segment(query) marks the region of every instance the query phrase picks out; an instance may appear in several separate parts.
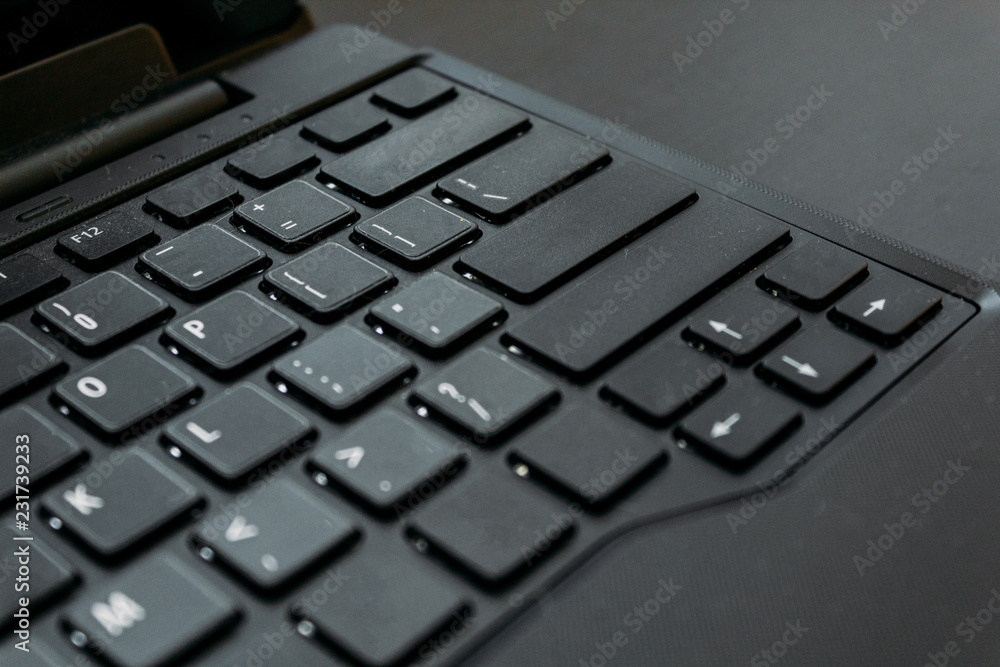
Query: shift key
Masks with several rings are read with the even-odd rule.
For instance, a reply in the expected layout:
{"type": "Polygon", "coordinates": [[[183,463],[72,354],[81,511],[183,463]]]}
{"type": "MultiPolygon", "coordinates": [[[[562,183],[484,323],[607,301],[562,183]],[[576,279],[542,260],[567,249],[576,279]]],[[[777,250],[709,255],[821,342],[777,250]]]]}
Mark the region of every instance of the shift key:
{"type": "Polygon", "coordinates": [[[689,186],[639,164],[615,162],[578,186],[568,190],[509,226],[495,236],[477,244],[460,258],[460,269],[517,301],[532,302],[655,226],[695,200],[695,191],[689,186]]]}
{"type": "Polygon", "coordinates": [[[556,367],[572,377],[582,377],[604,366],[637,337],[666,325],[788,243],[790,239],[789,229],[785,224],[745,207],[718,201],[699,203],[678,216],[672,223],[656,230],[619,257],[577,283],[508,331],[508,337],[535,359],[556,367]]]}

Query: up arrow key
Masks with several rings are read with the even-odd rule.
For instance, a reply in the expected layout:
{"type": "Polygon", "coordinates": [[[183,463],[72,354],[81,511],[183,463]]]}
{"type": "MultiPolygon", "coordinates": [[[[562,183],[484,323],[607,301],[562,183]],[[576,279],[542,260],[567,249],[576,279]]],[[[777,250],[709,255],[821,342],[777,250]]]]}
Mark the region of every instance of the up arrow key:
{"type": "Polygon", "coordinates": [[[863,313],[863,317],[867,317],[876,311],[882,311],[884,308],[886,300],[883,298],[870,303],[870,307],[863,313]]]}
{"type": "Polygon", "coordinates": [[[364,448],[357,446],[336,451],[334,455],[337,460],[346,460],[346,464],[349,469],[355,469],[360,463],[365,453],[364,448]]]}

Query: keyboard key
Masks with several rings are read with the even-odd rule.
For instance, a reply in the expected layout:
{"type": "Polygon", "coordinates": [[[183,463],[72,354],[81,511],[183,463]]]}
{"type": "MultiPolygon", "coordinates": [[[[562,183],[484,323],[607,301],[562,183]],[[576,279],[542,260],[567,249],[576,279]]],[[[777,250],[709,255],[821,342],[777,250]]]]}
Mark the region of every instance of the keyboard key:
{"type": "Polygon", "coordinates": [[[707,455],[734,469],[744,468],[786,438],[802,424],[802,415],[797,406],[781,396],[754,388],[749,391],[742,388],[729,390],[710,400],[679,425],[677,437],[701,448],[707,455]]]}
{"type": "Polygon", "coordinates": [[[413,68],[381,84],[375,89],[371,99],[373,103],[382,106],[399,115],[406,117],[417,117],[438,106],[444,102],[455,97],[457,92],[452,83],[426,70],[413,68]]]}
{"type": "Polygon", "coordinates": [[[67,667],[68,663],[67,659],[52,649],[49,645],[33,635],[30,642],[30,652],[28,653],[16,647],[15,642],[11,641],[0,644],[0,665],[18,665],[18,667],[67,667]]]}
{"type": "Polygon", "coordinates": [[[320,238],[352,222],[357,215],[354,208],[302,181],[295,180],[244,204],[236,210],[236,218],[251,233],[260,237],[273,246],[289,252],[306,247],[320,238]]]}
{"type": "Polygon", "coordinates": [[[496,437],[557,397],[558,393],[553,385],[512,362],[508,357],[483,348],[478,348],[466,354],[417,386],[413,396],[436,412],[481,440],[496,437]]]}
{"type": "MultiPolygon", "coordinates": [[[[632,341],[671,320],[744,272],[788,242],[790,229],[782,223],[744,207],[719,202],[698,204],[679,216],[674,222],[650,233],[648,237],[547,303],[509,330],[509,336],[517,346],[574,377],[582,377],[597,370],[627,348],[632,341]]],[[[505,230],[508,235],[516,225],[505,230]]]]}
{"type": "Polygon", "coordinates": [[[723,364],[719,361],[699,354],[687,346],[671,340],[658,342],[629,360],[611,374],[602,388],[602,395],[615,403],[623,405],[627,411],[656,426],[667,426],[722,387],[726,380],[723,364]]]}
{"type": "Polygon", "coordinates": [[[0,403],[9,398],[13,399],[24,395],[30,387],[38,386],[64,366],[63,362],[52,352],[9,324],[0,323],[0,348],[4,355],[4,363],[0,365],[0,403]]]}
{"type": "Polygon", "coordinates": [[[376,253],[382,254],[395,263],[413,270],[425,267],[478,236],[478,225],[420,197],[414,197],[403,201],[389,209],[355,226],[351,237],[353,241],[376,253]]]}
{"type": "Polygon", "coordinates": [[[133,257],[143,250],[153,246],[158,242],[159,238],[150,224],[136,219],[120,211],[114,211],[79,225],[59,238],[55,249],[57,253],[85,270],[93,272],[104,270],[123,260],[133,257]]]}
{"type": "Polygon", "coordinates": [[[188,657],[205,643],[219,638],[240,617],[237,608],[212,585],[174,556],[164,554],[144,561],[98,586],[88,590],[66,611],[65,618],[71,629],[82,634],[88,648],[114,664],[134,667],[186,663],[180,659],[188,657]]]}
{"type": "Polygon", "coordinates": [[[301,141],[272,136],[248,147],[228,159],[226,171],[260,189],[269,189],[318,165],[320,160],[311,146],[301,141]]]}
{"type": "Polygon", "coordinates": [[[761,374],[813,402],[824,402],[840,392],[870,368],[877,361],[874,353],[867,345],[828,325],[818,325],[806,330],[764,359],[759,368],[761,374]]]}
{"type": "MultiPolygon", "coordinates": [[[[398,516],[415,503],[409,496],[427,480],[435,479],[434,488],[441,486],[459,470],[461,457],[456,449],[422,427],[392,411],[382,409],[364,422],[321,448],[309,459],[312,467],[330,478],[377,511],[394,513],[398,516]]],[[[426,497],[422,491],[419,496],[421,503],[426,497]]]]}
{"type": "MultiPolygon", "coordinates": [[[[479,243],[460,257],[460,268],[518,301],[534,301],[694,201],[695,193],[690,187],[636,163],[612,164],[594,175],[584,187],[571,189],[543,205],[499,234],[479,243]]],[[[669,246],[674,249],[684,246],[669,246]]]]}
{"type": "Polygon", "coordinates": [[[862,257],[830,243],[818,242],[797,250],[764,273],[759,282],[760,286],[778,296],[804,308],[822,311],[867,276],[867,261],[862,257]]]}
{"type": "Polygon", "coordinates": [[[390,124],[386,115],[360,98],[355,98],[318,114],[304,124],[300,134],[305,138],[333,151],[345,152],[390,130],[390,124]]]}
{"type": "Polygon", "coordinates": [[[287,343],[301,333],[298,324],[255,297],[242,290],[228,293],[180,318],[175,318],[165,329],[166,336],[202,364],[218,374],[229,375],[239,373],[273,351],[277,347],[287,343]]]}
{"type": "Polygon", "coordinates": [[[242,197],[236,187],[221,174],[213,174],[201,172],[183,178],[173,182],[147,196],[147,205],[166,222],[177,227],[189,227],[208,219],[214,215],[230,209],[242,201],[242,197]]]}
{"type": "Polygon", "coordinates": [[[393,274],[337,243],[326,243],[283,265],[272,269],[265,276],[266,284],[292,300],[293,305],[318,321],[326,321],[345,313],[367,297],[383,292],[396,281],[393,274]]]}
{"type": "Polygon", "coordinates": [[[513,475],[486,474],[482,469],[474,470],[440,493],[434,501],[421,508],[407,523],[413,536],[427,541],[434,552],[465,569],[477,579],[488,584],[502,584],[529,567],[536,565],[553,552],[554,547],[539,553],[534,546],[539,535],[543,535],[553,547],[572,532],[575,523],[567,508],[513,475]]]}
{"type": "Polygon", "coordinates": [[[314,431],[306,419],[251,383],[244,383],[228,390],[194,409],[186,418],[173,421],[165,431],[166,437],[188,455],[219,477],[227,481],[239,480],[275,455],[300,443],[314,431]]]}
{"type": "Polygon", "coordinates": [[[101,360],[57,384],[54,391],[55,395],[89,423],[107,435],[128,437],[127,429],[194,394],[199,388],[192,379],[174,368],[142,346],[131,346],[101,360]]]}
{"type": "Polygon", "coordinates": [[[6,316],[40,299],[65,287],[69,283],[62,274],[47,264],[28,254],[20,254],[0,262],[0,316],[6,316]]]}
{"type": "Polygon", "coordinates": [[[195,543],[211,550],[209,558],[216,559],[258,589],[273,591],[283,587],[321,560],[327,561],[331,554],[345,545],[357,532],[348,520],[322,504],[307,492],[288,480],[277,480],[253,496],[253,500],[234,516],[223,512],[207,520],[197,529],[195,543]]]}
{"type": "Polygon", "coordinates": [[[418,647],[458,620],[462,629],[469,623],[468,605],[461,590],[451,581],[414,561],[408,553],[401,557],[388,551],[356,556],[337,568],[341,581],[336,594],[337,604],[311,605],[293,605],[291,610],[294,617],[311,621],[316,627],[318,634],[364,665],[395,665],[418,652],[418,647]]]}
{"type": "Polygon", "coordinates": [[[455,101],[361,147],[322,167],[320,175],[342,188],[352,196],[367,204],[382,206],[414,190],[427,182],[452,170],[461,163],[475,158],[527,128],[530,122],[523,113],[494,100],[471,92],[463,92],[455,101]]]}
{"type": "Polygon", "coordinates": [[[125,452],[116,452],[106,459],[92,464],[74,478],[56,487],[43,497],[42,504],[48,513],[59,520],[61,526],[95,552],[106,557],[117,556],[139,544],[148,545],[151,537],[190,512],[202,502],[195,489],[144,450],[133,449],[125,452]]]}
{"type": "Polygon", "coordinates": [[[155,321],[164,319],[171,311],[169,304],[163,299],[153,294],[118,272],[108,272],[99,275],[37,306],[36,313],[47,326],[55,330],[55,335],[75,348],[92,354],[130,338],[155,321]]]}
{"type": "Polygon", "coordinates": [[[213,224],[199,227],[144,253],[140,258],[150,277],[189,300],[200,300],[264,268],[269,261],[266,254],[227,231],[213,224]]]}
{"type": "Polygon", "coordinates": [[[609,419],[607,415],[586,407],[576,406],[559,412],[555,417],[544,422],[521,437],[512,451],[514,458],[528,466],[531,475],[539,477],[558,488],[580,502],[593,506],[606,502],[620,494],[666,460],[665,450],[654,444],[650,434],[609,419]]]}
{"type": "Polygon", "coordinates": [[[323,408],[337,412],[348,410],[359,405],[414,371],[413,364],[398,351],[372,339],[349,325],[339,325],[313,341],[297,349],[274,364],[274,373],[288,384],[292,390],[323,408]]]}
{"type": "Polygon", "coordinates": [[[0,431],[10,442],[0,463],[0,500],[5,502],[18,494],[16,466],[22,464],[29,466],[30,489],[36,490],[57,474],[73,465],[84,457],[85,451],[67,435],[30,407],[18,405],[0,414],[0,431]],[[27,439],[20,439],[23,434],[27,439]]]}
{"type": "Polygon", "coordinates": [[[440,353],[470,339],[499,320],[504,313],[504,308],[499,302],[441,273],[433,272],[376,304],[370,309],[370,313],[379,323],[414,340],[427,351],[440,353]]]}
{"type": "Polygon", "coordinates": [[[492,222],[504,222],[531,206],[539,205],[559,193],[587,173],[611,160],[607,149],[583,138],[552,125],[542,123],[520,137],[443,180],[438,185],[440,192],[459,201],[480,216],[492,222]]]}
{"type": "Polygon", "coordinates": [[[889,346],[897,344],[914,332],[941,308],[942,298],[940,293],[926,285],[894,271],[886,271],[864,284],[835,307],[830,313],[830,317],[850,329],[882,345],[889,346]]]}
{"type": "MultiPolygon", "coordinates": [[[[0,626],[7,625],[21,607],[18,598],[27,597],[30,602],[29,610],[32,616],[53,601],[69,592],[79,582],[75,568],[40,538],[36,535],[9,526],[0,532],[4,545],[0,562],[3,566],[5,583],[0,590],[0,626]],[[30,568],[30,579],[15,577],[21,564],[28,564],[30,568]]],[[[34,652],[34,637],[30,645],[34,652]]],[[[5,663],[13,665],[18,663],[5,663]]]]}
{"type": "Polygon", "coordinates": [[[785,303],[769,297],[757,291],[739,290],[709,304],[697,312],[691,319],[691,324],[684,330],[684,337],[735,365],[746,365],[786,337],[800,326],[798,313],[785,303]]]}

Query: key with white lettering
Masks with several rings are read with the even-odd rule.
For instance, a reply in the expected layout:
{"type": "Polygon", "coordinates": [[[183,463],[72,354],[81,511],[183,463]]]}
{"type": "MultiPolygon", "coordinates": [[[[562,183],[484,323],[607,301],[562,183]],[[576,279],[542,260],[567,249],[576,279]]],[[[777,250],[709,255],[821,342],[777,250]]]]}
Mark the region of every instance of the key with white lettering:
{"type": "Polygon", "coordinates": [[[36,306],[36,313],[45,323],[45,328],[66,341],[78,350],[93,354],[136,334],[152,321],[163,318],[170,310],[169,304],[163,299],[145,289],[118,272],[106,272],[36,306]]]}
{"type": "Polygon", "coordinates": [[[165,329],[165,334],[198,362],[218,374],[236,374],[278,347],[294,338],[301,331],[297,323],[243,290],[228,293],[180,318],[175,318],[165,329]]]}
{"type": "Polygon", "coordinates": [[[82,648],[86,648],[117,665],[133,667],[172,664],[188,664],[181,659],[192,657],[206,642],[217,640],[238,620],[239,614],[233,603],[208,582],[173,555],[158,555],[134,566],[99,586],[88,590],[65,613],[64,620],[71,628],[71,641],[82,648]]]}
{"type": "Polygon", "coordinates": [[[311,424],[303,417],[251,383],[243,383],[204,403],[183,418],[170,423],[164,434],[185,453],[219,477],[227,481],[238,480],[280,452],[301,442],[313,431],[311,424]]]}
{"type": "Polygon", "coordinates": [[[876,358],[871,348],[866,344],[827,324],[813,326],[778,348],[761,362],[758,370],[762,375],[794,393],[813,402],[823,402],[838,394],[875,364],[876,358]]]}
{"type": "Polygon", "coordinates": [[[188,513],[201,503],[201,498],[194,488],[144,450],[133,449],[126,452],[113,452],[111,456],[90,465],[77,476],[51,490],[42,499],[43,508],[51,516],[50,525],[66,530],[96,553],[109,557],[117,556],[140,543],[148,544],[148,539],[188,513]]]}
{"type": "Polygon", "coordinates": [[[357,531],[348,520],[290,481],[277,480],[255,495],[250,503],[237,514],[222,512],[208,518],[199,527],[194,537],[203,558],[217,560],[259,589],[270,591],[282,588],[320,561],[329,562],[329,556],[346,545],[349,540],[357,535],[357,531]]]}
{"type": "Polygon", "coordinates": [[[56,253],[73,263],[88,271],[97,271],[109,268],[118,262],[136,254],[143,249],[151,247],[158,241],[158,237],[151,225],[142,220],[136,219],[120,211],[113,211],[83,223],[60,237],[55,248],[56,253]]]}
{"type": "Polygon", "coordinates": [[[133,426],[139,426],[142,421],[174,406],[198,391],[198,387],[193,380],[142,346],[131,346],[103,359],[58,383],[53,393],[79,416],[108,436],[140,435],[126,432],[133,426]]]}

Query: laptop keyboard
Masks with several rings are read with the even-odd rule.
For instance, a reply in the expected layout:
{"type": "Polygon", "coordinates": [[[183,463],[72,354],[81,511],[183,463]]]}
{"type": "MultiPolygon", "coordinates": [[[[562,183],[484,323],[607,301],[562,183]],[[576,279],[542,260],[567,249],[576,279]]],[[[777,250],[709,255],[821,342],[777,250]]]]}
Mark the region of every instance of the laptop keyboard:
{"type": "MultiPolygon", "coordinates": [[[[69,656],[84,650],[113,665],[253,664],[266,640],[273,649],[267,664],[429,664],[469,650],[614,533],[644,517],[669,515],[775,486],[888,389],[974,314],[975,308],[920,281],[599,143],[424,69],[412,68],[0,263],[0,433],[11,442],[0,466],[0,494],[10,509],[15,491],[14,434],[31,435],[32,614],[40,614],[39,655],[69,656]]],[[[3,528],[23,535],[8,511],[3,528]]],[[[17,607],[5,585],[2,609],[17,607]]]]}

